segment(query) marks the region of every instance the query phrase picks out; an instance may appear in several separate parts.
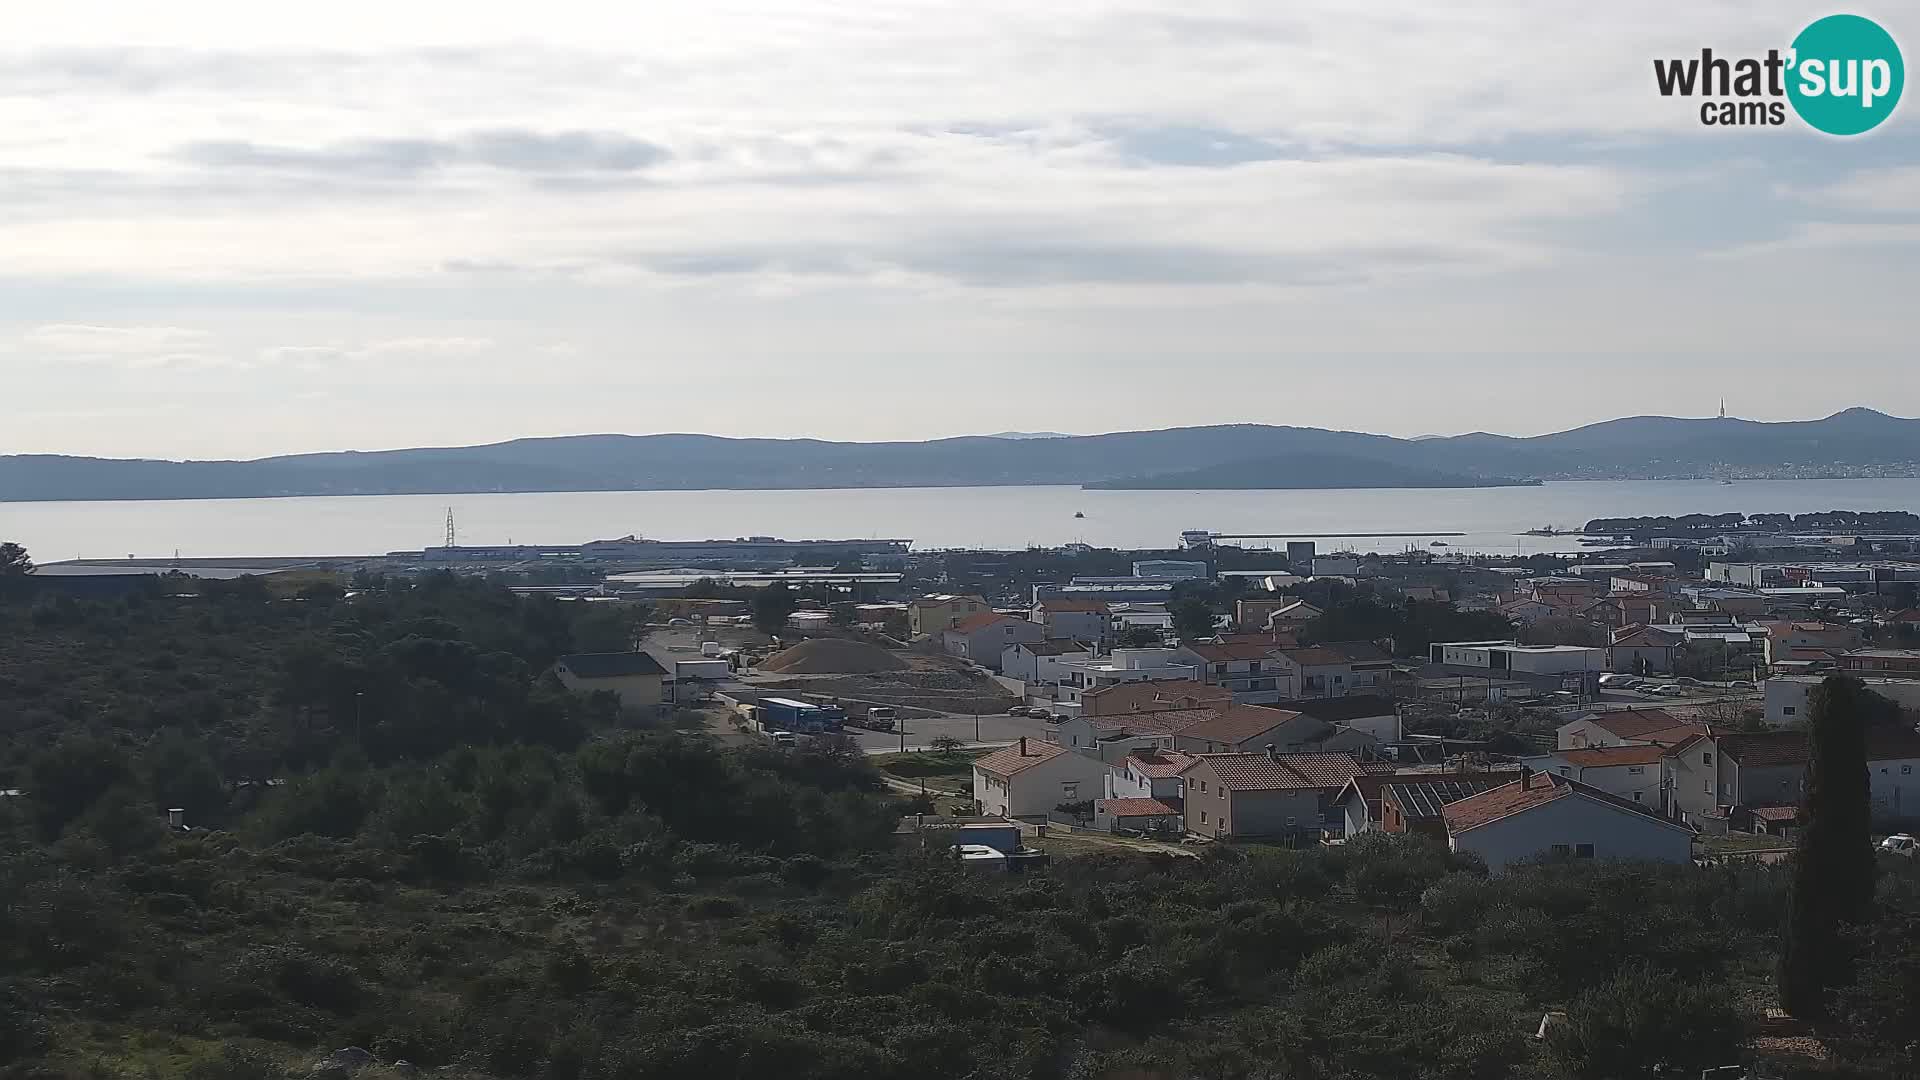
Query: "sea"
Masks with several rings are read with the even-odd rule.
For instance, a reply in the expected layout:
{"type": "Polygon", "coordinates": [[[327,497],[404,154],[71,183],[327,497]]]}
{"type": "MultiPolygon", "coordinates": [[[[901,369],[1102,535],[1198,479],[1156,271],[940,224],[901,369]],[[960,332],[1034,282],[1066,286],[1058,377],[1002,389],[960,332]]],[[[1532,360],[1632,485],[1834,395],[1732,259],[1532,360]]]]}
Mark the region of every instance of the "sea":
{"type": "Polygon", "coordinates": [[[1173,549],[1183,530],[1274,535],[1238,544],[1280,549],[1288,539],[1315,540],[1320,551],[1396,552],[1411,549],[1513,554],[1582,550],[1575,537],[1524,535],[1536,528],[1576,529],[1591,518],[1709,513],[1800,513],[1833,510],[1920,510],[1920,478],[1719,481],[1707,480],[1579,481],[1510,488],[1148,491],[1087,490],[1072,486],[511,493],[141,501],[0,503],[0,540],[22,543],[39,563],[71,559],[356,556],[442,544],[450,509],[460,544],[569,544],[628,536],[677,541],[741,537],[911,539],[916,549],[1016,549],[1072,543],[1131,549],[1173,549]]]}

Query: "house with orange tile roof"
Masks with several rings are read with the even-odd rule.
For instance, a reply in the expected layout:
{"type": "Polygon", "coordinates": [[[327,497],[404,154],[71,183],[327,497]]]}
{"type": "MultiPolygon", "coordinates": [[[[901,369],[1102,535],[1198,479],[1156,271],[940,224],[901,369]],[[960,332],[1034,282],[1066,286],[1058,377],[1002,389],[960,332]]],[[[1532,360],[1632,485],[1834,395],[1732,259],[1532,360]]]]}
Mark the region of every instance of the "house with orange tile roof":
{"type": "Polygon", "coordinates": [[[1193,760],[1193,756],[1178,751],[1159,748],[1148,748],[1134,751],[1113,765],[1107,779],[1105,794],[1110,798],[1152,798],[1169,800],[1177,805],[1183,794],[1180,774],[1193,760]]]}
{"type": "Polygon", "coordinates": [[[1630,745],[1650,745],[1671,746],[1704,731],[1701,726],[1658,708],[1629,708],[1589,714],[1558,727],[1556,745],[1561,750],[1630,745]]]}
{"type": "Polygon", "coordinates": [[[1323,835],[1328,811],[1339,792],[1363,770],[1351,755],[1338,753],[1281,754],[1277,753],[1201,754],[1182,773],[1184,826],[1189,833],[1218,838],[1249,837],[1281,837],[1316,840],[1323,835]]]}
{"type": "Polygon", "coordinates": [[[1640,744],[1558,750],[1554,753],[1523,758],[1522,763],[1536,771],[1567,777],[1630,801],[1657,809],[1662,807],[1663,764],[1669,747],[1652,744],[1640,744]]]}
{"type": "Polygon", "coordinates": [[[1691,862],[1694,830],[1688,825],[1667,818],[1648,808],[1564,776],[1523,771],[1518,779],[1445,805],[1441,810],[1451,851],[1477,854],[1493,873],[1501,873],[1517,861],[1536,857],[1641,859],[1677,863],[1691,862]]]}
{"type": "Polygon", "coordinates": [[[1115,798],[1096,800],[1094,808],[1094,829],[1106,832],[1134,832],[1176,838],[1181,830],[1182,816],[1178,805],[1154,798],[1115,798]]]}
{"type": "Polygon", "coordinates": [[[942,641],[946,652],[995,671],[1000,670],[1006,647],[1021,643],[1038,643],[1045,640],[1045,629],[1039,624],[990,611],[977,613],[961,619],[943,632],[942,641]]]}
{"type": "Polygon", "coordinates": [[[1122,715],[1143,712],[1226,707],[1232,703],[1231,690],[1189,679],[1170,679],[1121,683],[1083,691],[1080,696],[1082,715],[1089,717],[1122,715]]]}
{"type": "Polygon", "coordinates": [[[983,813],[1011,818],[1045,818],[1057,805],[1095,800],[1103,795],[1107,768],[1100,761],[1058,746],[1022,736],[1014,745],[998,749],[976,760],[973,767],[973,794],[983,813]]]}

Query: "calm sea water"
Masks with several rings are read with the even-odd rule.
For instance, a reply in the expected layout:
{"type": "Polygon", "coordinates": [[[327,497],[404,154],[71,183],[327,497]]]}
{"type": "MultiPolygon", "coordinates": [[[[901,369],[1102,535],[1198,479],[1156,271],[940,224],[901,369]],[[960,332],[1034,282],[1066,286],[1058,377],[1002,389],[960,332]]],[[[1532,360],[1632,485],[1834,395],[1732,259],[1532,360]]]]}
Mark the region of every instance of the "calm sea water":
{"type": "Polygon", "coordinates": [[[910,537],[918,548],[1015,548],[1076,542],[1123,548],[1173,547],[1181,531],[1363,534],[1349,540],[1320,540],[1320,550],[1394,551],[1425,546],[1436,532],[1464,533],[1445,542],[1463,550],[1509,553],[1576,549],[1572,540],[1518,535],[1544,525],[1571,529],[1594,517],[1694,513],[1920,510],[1920,478],[1842,480],[1565,482],[1532,487],[1453,490],[1183,491],[1095,491],[1061,487],[545,493],[126,502],[0,503],[0,539],[22,542],[40,562],[74,558],[351,555],[420,548],[442,542],[447,508],[454,508],[461,543],[572,543],[631,535],[663,539],[702,539],[757,535],[803,538],[910,537]],[[1410,538],[1368,537],[1370,533],[1426,533],[1410,538]]]}

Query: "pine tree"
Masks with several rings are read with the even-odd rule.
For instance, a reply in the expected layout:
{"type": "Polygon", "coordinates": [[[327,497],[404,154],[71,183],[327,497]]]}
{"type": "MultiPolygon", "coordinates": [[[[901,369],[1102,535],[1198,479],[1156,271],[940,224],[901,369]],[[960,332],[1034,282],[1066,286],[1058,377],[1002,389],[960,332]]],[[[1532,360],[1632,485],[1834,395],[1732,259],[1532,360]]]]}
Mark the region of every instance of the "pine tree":
{"type": "Polygon", "coordinates": [[[1866,728],[1870,720],[1884,712],[1885,702],[1854,678],[1836,676],[1825,679],[1810,695],[1810,747],[1803,811],[1804,826],[1798,843],[1781,954],[1778,986],[1782,1007],[1790,1014],[1813,1021],[1827,1018],[1833,990],[1848,981],[1851,964],[1841,933],[1842,926],[1865,919],[1872,901],[1876,866],[1869,835],[1870,783],[1866,761],[1866,728]]]}

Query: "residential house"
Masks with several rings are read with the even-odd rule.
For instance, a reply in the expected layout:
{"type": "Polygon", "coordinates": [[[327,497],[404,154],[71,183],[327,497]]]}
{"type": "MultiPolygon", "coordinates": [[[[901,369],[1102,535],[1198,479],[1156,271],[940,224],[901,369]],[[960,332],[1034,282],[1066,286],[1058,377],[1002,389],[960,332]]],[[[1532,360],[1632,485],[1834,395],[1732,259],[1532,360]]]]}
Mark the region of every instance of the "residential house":
{"type": "Polygon", "coordinates": [[[1152,798],[1114,798],[1097,800],[1094,806],[1094,829],[1106,832],[1135,832],[1176,838],[1182,830],[1183,816],[1179,805],[1152,798]]]}
{"type": "Polygon", "coordinates": [[[1522,759],[1524,764],[1538,771],[1564,776],[1633,802],[1651,807],[1660,807],[1663,781],[1663,762],[1669,750],[1666,746],[1647,744],[1560,750],[1554,753],[1522,759]]]}
{"type": "MultiPolygon", "coordinates": [[[[1828,676],[1820,675],[1776,675],[1769,676],[1761,685],[1764,695],[1764,717],[1769,726],[1778,728],[1802,725],[1808,716],[1810,692],[1828,676]]],[[[1920,679],[1869,677],[1860,679],[1868,689],[1908,710],[1920,711],[1920,679]]]]}
{"type": "Polygon", "coordinates": [[[1704,728],[1661,709],[1630,709],[1595,713],[1580,717],[1557,729],[1557,746],[1560,750],[1615,746],[1642,745],[1671,746],[1704,732],[1704,728]]]}
{"type": "Polygon", "coordinates": [[[1574,614],[1589,621],[1616,629],[1639,625],[1653,624],[1657,621],[1667,602],[1663,595],[1645,592],[1611,593],[1577,609],[1574,614]]]}
{"type": "Polygon", "coordinates": [[[1866,648],[1841,653],[1838,657],[1838,665],[1841,672],[1858,676],[1875,675],[1908,678],[1920,678],[1920,650],[1906,649],[1866,648]]]}
{"type": "Polygon", "coordinates": [[[1015,745],[1002,748],[976,760],[973,767],[973,793],[982,813],[1012,818],[1044,818],[1059,804],[1095,800],[1102,794],[1107,770],[1100,762],[1065,748],[1022,737],[1015,745]]]}
{"type": "Polygon", "coordinates": [[[1870,812],[1875,823],[1882,827],[1899,827],[1911,831],[1920,821],[1920,733],[1910,729],[1881,728],[1868,732],[1867,750],[1870,785],[1870,812]]]}
{"type": "MultiPolygon", "coordinates": [[[[1434,783],[1462,785],[1462,794],[1450,795],[1438,804],[1510,781],[1518,772],[1503,766],[1495,770],[1478,770],[1471,772],[1437,772],[1419,768],[1395,768],[1390,771],[1374,771],[1370,764],[1362,763],[1369,770],[1357,776],[1335,797],[1333,810],[1347,837],[1382,829],[1383,821],[1382,790],[1389,785],[1419,785],[1434,783]]],[[[1401,800],[1396,831],[1406,831],[1424,810],[1417,804],[1415,796],[1409,795],[1401,800]]],[[[1438,828],[1437,837],[1444,839],[1444,828],[1438,828]]]]}
{"type": "Polygon", "coordinates": [[[1610,580],[1609,586],[1611,593],[1643,593],[1663,595],[1668,591],[1670,579],[1650,574],[1616,574],[1610,580]]]}
{"type": "Polygon", "coordinates": [[[994,670],[999,669],[1007,646],[1019,643],[1037,643],[1044,640],[1044,628],[1039,624],[993,612],[983,612],[962,619],[943,632],[943,643],[946,652],[994,670]]]}
{"type": "Polygon", "coordinates": [[[1266,625],[1258,629],[1272,629],[1292,626],[1297,627],[1320,617],[1325,613],[1322,609],[1303,600],[1296,600],[1290,603],[1283,604],[1273,611],[1266,625]]]}
{"type": "Polygon", "coordinates": [[[1451,850],[1477,854],[1495,874],[1517,861],[1540,856],[1643,859],[1675,863],[1691,863],[1693,829],[1642,806],[1564,776],[1523,771],[1518,779],[1445,805],[1441,810],[1451,850]]]}
{"type": "Polygon", "coordinates": [[[1675,658],[1685,643],[1684,631],[1641,624],[1612,633],[1608,656],[1608,667],[1610,671],[1635,674],[1661,674],[1673,672],[1675,658]]]}
{"type": "Polygon", "coordinates": [[[1394,778],[1392,774],[1369,772],[1357,774],[1334,797],[1330,816],[1339,824],[1343,838],[1351,838],[1378,828],[1380,819],[1380,789],[1394,778]]]}
{"type": "Polygon", "coordinates": [[[1339,728],[1361,732],[1382,743],[1400,742],[1404,734],[1398,708],[1393,699],[1375,694],[1357,693],[1345,696],[1298,699],[1278,702],[1266,707],[1299,712],[1339,728]]]}
{"type": "Polygon", "coordinates": [[[1837,654],[1861,647],[1864,640],[1861,630],[1850,625],[1804,622],[1766,622],[1767,634],[1764,657],[1768,665],[1786,660],[1817,658],[1819,654],[1837,654]]]}
{"type": "Polygon", "coordinates": [[[1178,751],[1156,748],[1132,751],[1111,767],[1104,792],[1108,798],[1151,798],[1178,801],[1183,795],[1180,773],[1193,761],[1193,756],[1178,751]]]}
{"type": "Polygon", "coordinates": [[[1045,628],[1045,637],[1050,640],[1067,639],[1091,642],[1098,645],[1107,643],[1110,635],[1110,613],[1108,604],[1101,600],[1050,598],[1035,604],[1032,609],[1032,620],[1045,628]]]}
{"type": "Polygon", "coordinates": [[[967,617],[992,611],[991,607],[981,596],[972,595],[936,594],[921,597],[910,601],[907,608],[909,630],[913,637],[937,636],[967,617]]]}
{"type": "Polygon", "coordinates": [[[1794,731],[1760,733],[1705,733],[1669,748],[1665,758],[1666,812],[1698,825],[1722,829],[1735,807],[1796,805],[1802,799],[1808,750],[1805,732],[1794,731]]]}
{"type": "Polygon", "coordinates": [[[1083,708],[1085,694],[1128,683],[1180,680],[1190,682],[1198,672],[1190,663],[1183,662],[1177,649],[1128,648],[1112,650],[1108,655],[1060,660],[1057,664],[1058,680],[1055,699],[1064,711],[1075,711],[1083,708]]]}
{"type": "Polygon", "coordinates": [[[564,655],[556,660],[554,667],[555,674],[567,689],[583,694],[604,691],[614,693],[623,711],[639,714],[659,712],[665,700],[666,670],[655,658],[645,652],[611,652],[564,655]]]}
{"type": "Polygon", "coordinates": [[[1529,597],[1525,597],[1502,603],[1494,609],[1520,626],[1525,626],[1547,619],[1565,617],[1571,613],[1571,609],[1529,597]]]}
{"type": "Polygon", "coordinates": [[[1297,598],[1284,597],[1277,599],[1242,599],[1235,602],[1234,622],[1236,629],[1245,632],[1258,632],[1270,629],[1273,615],[1280,610],[1291,607],[1301,602],[1297,598]]]}
{"type": "Polygon", "coordinates": [[[1351,755],[1334,753],[1282,754],[1277,753],[1200,755],[1182,772],[1184,829],[1190,833],[1215,838],[1270,837],[1317,839],[1325,830],[1327,812],[1336,796],[1362,769],[1351,755]]]}
{"type": "Polygon", "coordinates": [[[1230,690],[1189,679],[1171,679],[1118,683],[1084,691],[1080,694],[1081,714],[1087,716],[1107,716],[1166,710],[1221,708],[1233,703],[1230,690]]]}
{"type": "Polygon", "coordinates": [[[1424,835],[1445,844],[1448,836],[1443,811],[1445,806],[1483,792],[1508,781],[1507,775],[1451,776],[1417,776],[1388,776],[1379,789],[1379,830],[1386,833],[1424,835]]]}
{"type": "Polygon", "coordinates": [[[1179,731],[1173,737],[1174,748],[1187,753],[1250,753],[1273,748],[1285,754],[1312,751],[1371,752],[1377,741],[1362,733],[1342,730],[1302,713],[1257,706],[1234,706],[1217,713],[1215,717],[1179,731]]]}
{"type": "Polygon", "coordinates": [[[1341,642],[1281,651],[1281,658],[1292,667],[1297,675],[1300,697],[1339,697],[1384,686],[1391,679],[1392,659],[1382,650],[1368,642],[1341,642]]]}
{"type": "Polygon", "coordinates": [[[1195,666],[1206,684],[1223,687],[1231,692],[1236,703],[1255,704],[1300,696],[1297,670],[1280,656],[1279,648],[1262,642],[1211,643],[1184,644],[1175,651],[1177,662],[1195,666]]]}
{"type": "Polygon", "coordinates": [[[1102,716],[1068,715],[1049,724],[1047,741],[1103,762],[1115,763],[1138,751],[1171,748],[1176,734],[1219,715],[1212,709],[1168,710],[1102,716]]]}
{"type": "Polygon", "coordinates": [[[1443,603],[1451,601],[1451,594],[1447,589],[1435,586],[1408,585],[1402,588],[1402,593],[1405,599],[1414,601],[1443,603]]]}
{"type": "Polygon", "coordinates": [[[1051,639],[1037,642],[1017,642],[1003,649],[1000,667],[1001,674],[1028,684],[1058,684],[1061,680],[1060,662],[1090,659],[1094,654],[1093,647],[1086,642],[1062,639],[1051,639]]]}

